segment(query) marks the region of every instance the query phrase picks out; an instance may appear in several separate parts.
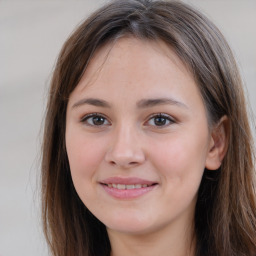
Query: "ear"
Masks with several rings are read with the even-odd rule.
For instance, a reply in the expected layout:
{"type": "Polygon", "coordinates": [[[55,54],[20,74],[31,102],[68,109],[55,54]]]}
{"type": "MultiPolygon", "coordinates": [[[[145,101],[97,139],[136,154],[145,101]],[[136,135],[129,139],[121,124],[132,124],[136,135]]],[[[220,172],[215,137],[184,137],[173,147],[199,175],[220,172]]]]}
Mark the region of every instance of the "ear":
{"type": "Polygon", "coordinates": [[[206,163],[205,167],[209,170],[217,170],[221,165],[223,159],[227,151],[228,147],[228,141],[229,125],[229,121],[227,117],[228,116],[223,116],[217,124],[212,128],[210,141],[208,155],[207,153],[206,163]]]}

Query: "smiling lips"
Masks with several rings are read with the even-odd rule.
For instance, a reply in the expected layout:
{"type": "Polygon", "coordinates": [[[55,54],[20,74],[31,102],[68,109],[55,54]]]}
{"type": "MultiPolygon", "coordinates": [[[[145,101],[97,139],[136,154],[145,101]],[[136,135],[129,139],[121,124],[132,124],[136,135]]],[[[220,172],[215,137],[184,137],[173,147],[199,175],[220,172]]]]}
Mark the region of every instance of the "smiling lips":
{"type": "Polygon", "coordinates": [[[112,187],[118,189],[139,189],[143,187],[144,188],[149,186],[151,185],[143,184],[130,184],[132,185],[124,184],[116,184],[112,183],[114,184],[107,184],[108,187],[112,187]]]}
{"type": "Polygon", "coordinates": [[[100,182],[100,183],[106,192],[111,196],[115,198],[122,199],[131,199],[139,197],[150,191],[156,187],[157,183],[151,181],[145,180],[138,178],[128,178],[112,177],[114,178],[109,178],[100,182]]]}

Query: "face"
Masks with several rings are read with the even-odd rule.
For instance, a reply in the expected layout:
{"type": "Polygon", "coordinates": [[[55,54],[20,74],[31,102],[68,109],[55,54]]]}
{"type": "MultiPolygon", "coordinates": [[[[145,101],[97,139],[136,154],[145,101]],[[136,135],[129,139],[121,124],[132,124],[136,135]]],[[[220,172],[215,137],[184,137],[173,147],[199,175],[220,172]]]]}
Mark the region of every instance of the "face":
{"type": "Polygon", "coordinates": [[[211,138],[208,127],[205,107],[196,84],[191,75],[176,55],[162,42],[143,41],[132,38],[121,38],[113,45],[107,45],[100,49],[94,57],[78,85],[70,96],[67,110],[66,127],[66,146],[73,182],[79,196],[88,209],[110,230],[132,234],[143,234],[164,228],[183,227],[191,224],[194,214],[197,193],[210,150],[211,138]]]}

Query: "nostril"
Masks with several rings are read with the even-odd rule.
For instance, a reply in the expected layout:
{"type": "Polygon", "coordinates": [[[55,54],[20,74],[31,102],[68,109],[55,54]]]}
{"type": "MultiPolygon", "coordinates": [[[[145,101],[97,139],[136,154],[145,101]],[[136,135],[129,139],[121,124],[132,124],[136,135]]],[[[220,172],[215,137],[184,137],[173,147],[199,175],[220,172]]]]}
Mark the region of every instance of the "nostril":
{"type": "Polygon", "coordinates": [[[123,166],[126,167],[124,166],[128,167],[131,166],[129,167],[134,166],[135,166],[139,163],[135,161],[133,161],[125,163],[119,163],[119,164],[116,162],[112,160],[113,161],[109,161],[110,165],[114,166],[117,165],[123,166]]]}

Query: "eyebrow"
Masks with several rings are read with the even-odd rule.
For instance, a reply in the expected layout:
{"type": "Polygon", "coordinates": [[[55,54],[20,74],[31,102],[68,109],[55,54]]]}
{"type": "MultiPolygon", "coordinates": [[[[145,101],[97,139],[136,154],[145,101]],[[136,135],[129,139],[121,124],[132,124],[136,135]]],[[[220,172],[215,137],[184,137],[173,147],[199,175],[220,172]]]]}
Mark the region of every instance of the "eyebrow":
{"type": "MultiPolygon", "coordinates": [[[[180,106],[178,107],[189,108],[185,104],[179,101],[175,100],[171,98],[158,98],[154,99],[143,99],[137,102],[137,104],[136,104],[138,108],[147,108],[156,106],[161,105],[167,105],[165,104],[180,106]]],[[[81,100],[80,100],[73,105],[72,108],[75,108],[86,104],[95,106],[100,107],[111,108],[111,105],[106,101],[101,99],[91,98],[86,98],[81,100]]]]}
{"type": "Polygon", "coordinates": [[[73,108],[75,108],[79,106],[84,105],[86,104],[95,106],[100,107],[110,108],[112,106],[109,103],[103,100],[94,98],[85,98],[87,99],[83,99],[75,103],[72,107],[73,108]]]}
{"type": "Polygon", "coordinates": [[[167,105],[165,104],[180,106],[178,107],[188,108],[188,106],[181,102],[171,98],[158,98],[154,99],[143,99],[138,102],[137,105],[138,108],[145,108],[152,107],[160,105],[167,105]]]}

